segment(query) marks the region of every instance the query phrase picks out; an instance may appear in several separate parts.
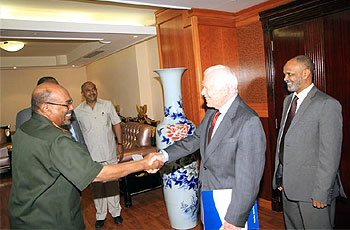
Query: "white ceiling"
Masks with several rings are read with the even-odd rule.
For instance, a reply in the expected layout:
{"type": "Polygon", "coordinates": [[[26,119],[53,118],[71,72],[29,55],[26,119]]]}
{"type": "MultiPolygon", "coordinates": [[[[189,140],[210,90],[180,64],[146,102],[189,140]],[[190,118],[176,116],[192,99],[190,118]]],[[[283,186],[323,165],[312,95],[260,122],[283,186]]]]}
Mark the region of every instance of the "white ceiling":
{"type": "Polygon", "coordinates": [[[113,0],[1,0],[0,11],[0,41],[13,40],[25,42],[25,47],[17,52],[8,52],[0,49],[0,65],[1,69],[33,67],[52,67],[73,66],[80,67],[144,40],[156,36],[155,21],[154,13],[157,9],[164,8],[187,9],[196,8],[217,10],[231,12],[237,12],[267,0],[144,0],[135,1],[113,0]]]}

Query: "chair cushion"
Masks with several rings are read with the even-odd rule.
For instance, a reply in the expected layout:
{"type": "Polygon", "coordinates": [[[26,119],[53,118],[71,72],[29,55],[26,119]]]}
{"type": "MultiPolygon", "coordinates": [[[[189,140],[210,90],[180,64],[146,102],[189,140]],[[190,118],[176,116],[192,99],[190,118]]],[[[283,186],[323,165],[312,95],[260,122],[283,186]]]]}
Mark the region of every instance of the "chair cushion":
{"type": "Polygon", "coordinates": [[[144,156],[152,152],[156,152],[157,148],[154,146],[152,146],[152,137],[155,131],[155,127],[146,124],[142,124],[137,122],[121,122],[121,126],[123,137],[122,141],[124,148],[124,159],[120,162],[124,162],[132,160],[132,155],[137,154],[144,156]]]}

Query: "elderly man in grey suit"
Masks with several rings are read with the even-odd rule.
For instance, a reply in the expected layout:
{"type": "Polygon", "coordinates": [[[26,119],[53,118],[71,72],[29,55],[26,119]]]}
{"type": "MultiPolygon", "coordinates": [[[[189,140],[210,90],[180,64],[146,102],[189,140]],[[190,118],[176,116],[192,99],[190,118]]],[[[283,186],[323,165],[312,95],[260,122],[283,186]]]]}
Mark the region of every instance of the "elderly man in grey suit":
{"type": "Polygon", "coordinates": [[[238,94],[237,86],[238,84],[236,76],[229,67],[221,65],[209,67],[204,73],[203,88],[201,94],[205,97],[208,109],[201,123],[197,128],[193,135],[181,140],[163,150],[164,161],[173,161],[192,153],[200,149],[201,158],[200,175],[199,180],[201,190],[232,189],[232,195],[230,203],[225,216],[225,220],[221,229],[229,230],[244,227],[250,211],[257,197],[265,162],[266,138],[259,118],[255,111],[248,107],[238,94]]]}
{"type": "MultiPolygon", "coordinates": [[[[73,110],[68,114],[72,117],[66,118],[66,124],[67,122],[66,128],[71,132],[73,136],[84,148],[88,153],[88,151],[87,146],[84,139],[83,135],[76,117],[73,110]]],[[[26,108],[17,113],[16,118],[16,129],[19,129],[22,124],[27,121],[32,117],[32,108],[26,108]]],[[[54,77],[50,76],[45,76],[43,77],[42,77],[38,80],[37,85],[39,85],[43,83],[48,83],[59,84],[57,80],[54,77]]]]}
{"type": "Polygon", "coordinates": [[[284,101],[281,123],[278,139],[275,166],[275,173],[273,181],[273,188],[282,191],[285,224],[287,229],[332,229],[334,224],[335,199],[339,194],[345,197],[338,172],[341,154],[342,132],[342,116],[340,103],[335,99],[317,89],[312,82],[314,67],[312,60],[306,56],[300,55],[289,60],[284,67],[284,80],[287,84],[288,90],[293,93],[287,96],[284,101]]]}

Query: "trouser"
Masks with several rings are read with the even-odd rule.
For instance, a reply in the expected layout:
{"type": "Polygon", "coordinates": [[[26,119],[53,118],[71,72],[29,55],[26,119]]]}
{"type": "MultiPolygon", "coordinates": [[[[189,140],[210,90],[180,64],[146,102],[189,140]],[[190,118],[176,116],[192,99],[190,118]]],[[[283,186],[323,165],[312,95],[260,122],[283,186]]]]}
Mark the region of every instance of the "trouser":
{"type": "Polygon", "coordinates": [[[282,194],[283,200],[284,221],[285,220],[286,229],[334,229],[335,205],[335,199],[332,200],[331,204],[324,208],[320,209],[313,207],[312,202],[295,201],[289,200],[286,196],[285,192],[283,190],[282,194]]]}
{"type": "MultiPolygon", "coordinates": [[[[119,182],[117,181],[108,181],[110,182],[106,182],[94,183],[92,185],[92,192],[94,200],[94,202],[96,210],[96,219],[98,220],[102,220],[106,219],[107,213],[107,209],[113,218],[114,217],[120,216],[121,211],[119,191],[119,182]]],[[[100,164],[107,165],[116,164],[118,161],[116,158],[109,161],[103,162],[100,164]]]]}
{"type": "Polygon", "coordinates": [[[113,217],[121,216],[120,215],[121,211],[121,207],[119,202],[120,200],[120,196],[118,195],[114,196],[113,196],[105,198],[94,199],[94,202],[96,210],[96,220],[102,220],[106,219],[107,213],[107,208],[109,212],[113,217]]]}

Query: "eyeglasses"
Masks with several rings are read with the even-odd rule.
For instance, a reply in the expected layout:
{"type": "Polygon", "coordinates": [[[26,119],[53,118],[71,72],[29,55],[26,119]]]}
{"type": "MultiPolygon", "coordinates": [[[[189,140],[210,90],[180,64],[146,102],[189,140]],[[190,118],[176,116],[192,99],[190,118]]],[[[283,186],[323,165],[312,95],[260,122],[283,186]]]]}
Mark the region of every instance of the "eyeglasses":
{"type": "Polygon", "coordinates": [[[69,101],[68,104],[61,104],[50,102],[45,102],[43,103],[54,105],[66,107],[68,110],[69,108],[69,107],[73,102],[74,101],[69,101]]]}

